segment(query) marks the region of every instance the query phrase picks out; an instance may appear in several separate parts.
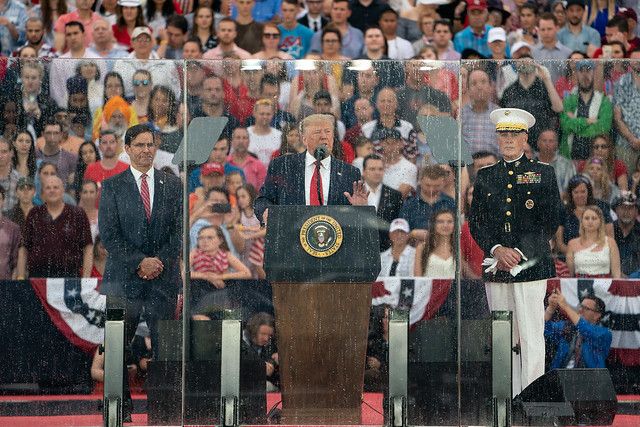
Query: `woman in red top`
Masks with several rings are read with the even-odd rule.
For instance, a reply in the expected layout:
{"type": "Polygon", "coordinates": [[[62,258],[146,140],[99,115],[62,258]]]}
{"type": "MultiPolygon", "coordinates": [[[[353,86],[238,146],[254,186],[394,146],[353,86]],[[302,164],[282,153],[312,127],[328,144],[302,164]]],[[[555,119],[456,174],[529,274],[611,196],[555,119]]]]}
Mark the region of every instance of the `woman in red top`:
{"type": "Polygon", "coordinates": [[[101,240],[100,235],[96,235],[93,248],[93,265],[90,278],[95,278],[102,279],[106,262],[107,253],[105,248],[101,240]]]}
{"type": "Polygon", "coordinates": [[[116,24],[112,26],[114,37],[118,43],[131,49],[131,35],[136,27],[145,26],[144,14],[139,0],[122,0],[118,2],[117,11],[117,19],[116,24]]]}

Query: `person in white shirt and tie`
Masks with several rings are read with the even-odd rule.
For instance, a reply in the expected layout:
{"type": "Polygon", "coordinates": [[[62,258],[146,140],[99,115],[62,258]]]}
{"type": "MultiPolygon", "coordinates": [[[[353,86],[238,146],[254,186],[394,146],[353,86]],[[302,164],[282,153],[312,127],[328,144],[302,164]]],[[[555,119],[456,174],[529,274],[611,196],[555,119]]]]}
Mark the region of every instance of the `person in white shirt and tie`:
{"type": "Polygon", "coordinates": [[[369,192],[368,201],[368,205],[376,208],[377,216],[380,220],[379,228],[380,252],[389,248],[391,244],[390,235],[387,231],[390,223],[399,216],[399,212],[403,203],[402,194],[398,191],[391,188],[383,184],[383,179],[385,172],[385,166],[382,157],[376,154],[370,154],[363,159],[363,179],[365,183],[365,187],[369,192]]]}

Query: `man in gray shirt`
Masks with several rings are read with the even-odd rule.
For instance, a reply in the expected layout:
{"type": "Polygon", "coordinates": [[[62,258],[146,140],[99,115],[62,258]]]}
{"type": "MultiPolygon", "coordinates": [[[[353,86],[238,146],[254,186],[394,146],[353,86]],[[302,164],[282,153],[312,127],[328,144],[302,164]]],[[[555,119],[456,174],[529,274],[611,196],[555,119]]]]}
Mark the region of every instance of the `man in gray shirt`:
{"type": "Polygon", "coordinates": [[[553,80],[556,81],[560,76],[564,74],[565,68],[564,61],[569,57],[572,51],[557,40],[557,34],[559,30],[557,18],[551,13],[546,12],[540,15],[538,26],[538,33],[540,42],[532,48],[532,56],[537,61],[555,60],[553,63],[544,64],[549,70],[553,80]]]}
{"type": "Polygon", "coordinates": [[[558,154],[558,136],[555,130],[551,129],[547,129],[540,133],[537,143],[538,149],[537,157],[539,161],[551,165],[554,169],[559,191],[561,195],[566,192],[569,180],[576,175],[576,169],[572,161],[558,154]]]}
{"type": "Polygon", "coordinates": [[[77,162],[77,156],[67,151],[60,148],[60,144],[62,140],[62,127],[58,122],[50,121],[45,124],[43,134],[45,143],[41,150],[36,148],[36,158],[45,162],[55,164],[58,170],[58,175],[63,181],[66,186],[72,184],[77,162]]]}

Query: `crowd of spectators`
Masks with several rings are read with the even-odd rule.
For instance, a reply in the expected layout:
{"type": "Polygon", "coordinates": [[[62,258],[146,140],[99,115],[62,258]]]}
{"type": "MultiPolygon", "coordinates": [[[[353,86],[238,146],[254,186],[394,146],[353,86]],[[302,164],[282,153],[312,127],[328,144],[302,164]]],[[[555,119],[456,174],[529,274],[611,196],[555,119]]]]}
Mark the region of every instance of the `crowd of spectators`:
{"type": "MultiPolygon", "coordinates": [[[[126,128],[144,122],[157,132],[155,167],[188,179],[192,270],[218,290],[224,287],[224,278],[263,278],[264,232],[255,218],[252,205],[273,157],[305,151],[297,125],[305,116],[320,112],[336,116],[337,154],[360,169],[379,217],[383,275],[454,276],[453,231],[457,166],[436,157],[433,148],[438,135],[422,126],[421,117],[447,117],[460,122],[462,138],[474,161],[460,170],[461,212],[471,201],[476,170],[498,161],[498,145],[489,113],[497,107],[523,108],[536,116],[536,125],[530,130],[527,156],[553,165],[566,208],[554,242],[559,276],[640,277],[640,229],[637,198],[640,194],[640,43],[636,1],[455,0],[445,4],[438,0],[239,0],[235,1],[127,0],[96,2],[92,0],[0,0],[0,279],[46,276],[99,276],[104,263],[104,248],[99,248],[98,209],[102,181],[127,169],[129,160],[122,147],[126,128]],[[220,117],[228,119],[206,163],[185,171],[171,163],[185,132],[184,124],[197,117],[220,117]]],[[[482,253],[462,223],[463,277],[480,279],[482,253]]]]}

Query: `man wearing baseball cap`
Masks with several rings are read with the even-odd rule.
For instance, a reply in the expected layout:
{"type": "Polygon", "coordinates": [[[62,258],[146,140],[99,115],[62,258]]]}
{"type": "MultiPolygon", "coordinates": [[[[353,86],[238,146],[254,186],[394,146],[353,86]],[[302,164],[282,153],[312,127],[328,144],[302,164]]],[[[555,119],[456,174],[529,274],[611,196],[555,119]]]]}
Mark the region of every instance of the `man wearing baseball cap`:
{"type": "Polygon", "coordinates": [[[491,51],[488,46],[488,33],[491,28],[487,23],[488,15],[488,6],[486,0],[467,0],[467,15],[469,23],[468,27],[456,34],[454,38],[454,49],[460,53],[466,49],[473,49],[485,57],[491,57],[491,51]]]}
{"type": "Polygon", "coordinates": [[[626,277],[640,269],[640,223],[637,219],[639,212],[637,197],[632,193],[628,191],[624,191],[613,201],[612,206],[618,218],[614,223],[614,237],[620,252],[621,270],[626,277]]]}
{"type": "Polygon", "coordinates": [[[513,345],[519,350],[513,353],[513,396],[517,395],[533,381],[544,374],[545,364],[544,320],[544,301],[547,279],[556,275],[554,262],[551,253],[549,242],[560,224],[560,210],[562,206],[554,172],[551,166],[526,157],[524,152],[529,130],[536,123],[533,115],[521,109],[503,108],[492,111],[489,117],[496,127],[497,137],[502,159],[493,165],[479,169],[474,188],[474,195],[470,211],[469,224],[472,236],[485,253],[484,272],[488,302],[491,310],[507,310],[513,312],[513,345]]]}
{"type": "Polygon", "coordinates": [[[148,61],[159,59],[159,57],[153,49],[153,37],[151,29],[146,26],[139,26],[134,29],[131,35],[131,43],[133,50],[126,59],[116,61],[113,71],[119,73],[123,78],[125,89],[125,97],[133,97],[133,76],[137,70],[143,69],[149,71],[152,76],[152,81],[154,86],[167,86],[172,90],[177,99],[180,99],[181,89],[179,76],[175,64],[171,61],[148,61]]]}
{"type": "Polygon", "coordinates": [[[636,11],[632,8],[619,8],[617,15],[626,18],[628,25],[628,43],[636,46],[640,46],[640,38],[637,37],[638,31],[638,19],[636,11]]]}
{"type": "Polygon", "coordinates": [[[561,43],[572,51],[579,51],[585,54],[601,46],[600,34],[597,30],[583,23],[583,17],[585,9],[585,0],[567,0],[566,12],[567,20],[566,26],[558,32],[557,37],[561,43]]]}
{"type": "Polygon", "coordinates": [[[381,269],[380,276],[389,276],[408,277],[413,276],[415,259],[415,248],[408,244],[410,233],[409,223],[404,218],[396,218],[391,223],[389,229],[389,236],[392,246],[380,254],[381,260],[381,269]]]}

